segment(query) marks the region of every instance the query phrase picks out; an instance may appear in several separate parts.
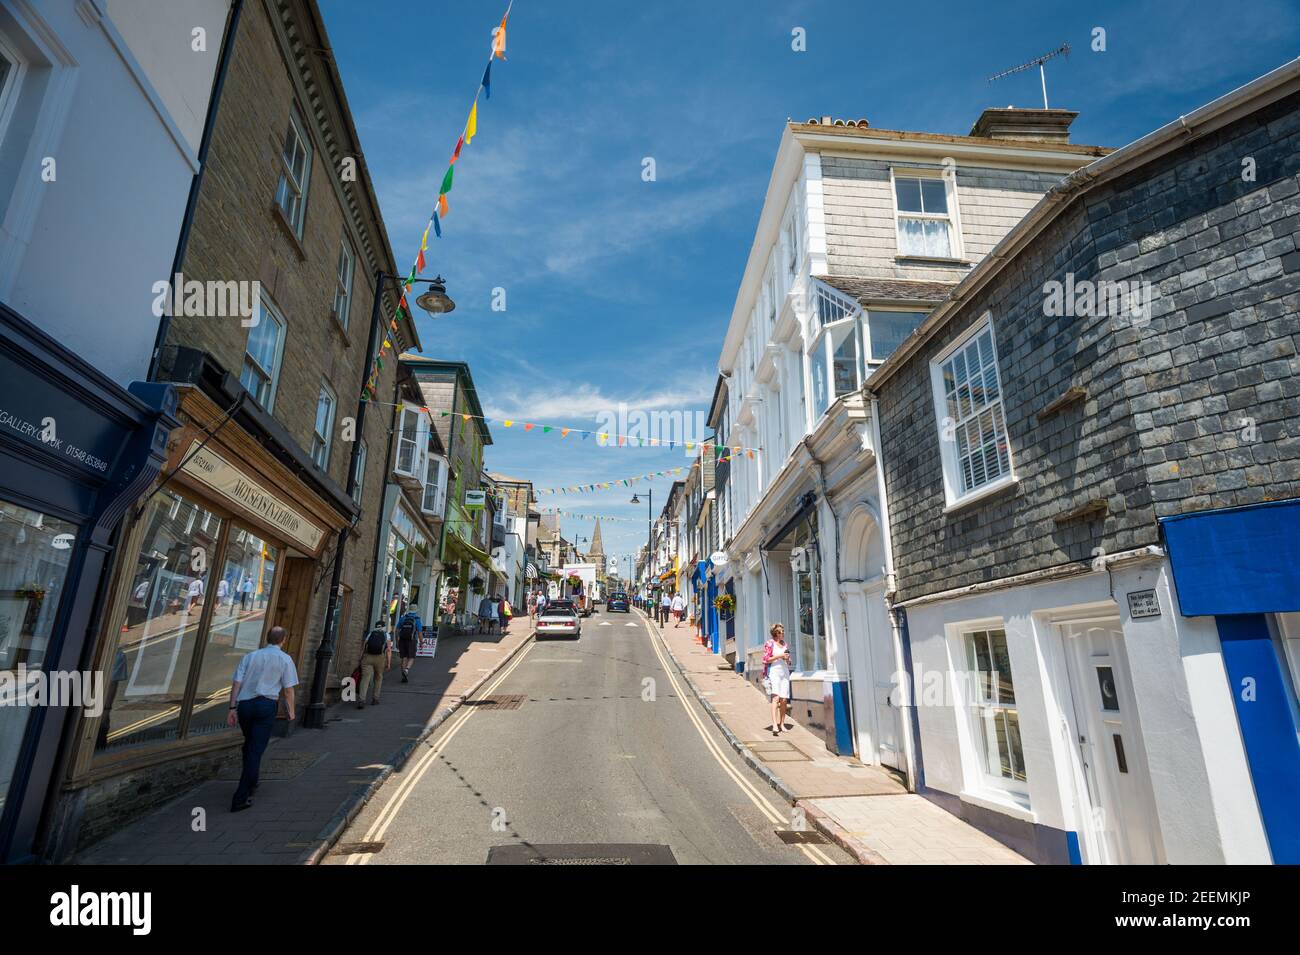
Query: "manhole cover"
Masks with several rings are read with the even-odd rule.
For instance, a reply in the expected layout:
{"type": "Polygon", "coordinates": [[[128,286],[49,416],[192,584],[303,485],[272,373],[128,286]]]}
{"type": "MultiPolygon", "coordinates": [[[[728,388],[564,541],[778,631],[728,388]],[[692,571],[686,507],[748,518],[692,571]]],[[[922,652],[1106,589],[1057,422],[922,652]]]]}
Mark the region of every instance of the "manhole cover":
{"type": "Polygon", "coordinates": [[[801,844],[826,844],[827,840],[822,833],[812,830],[775,830],[775,834],[786,844],[790,845],[801,844]]]}
{"type": "Polygon", "coordinates": [[[335,851],[339,854],[349,855],[354,854],[368,854],[377,853],[384,848],[386,842],[380,841],[374,841],[372,842],[365,842],[343,843],[339,844],[335,851]]]}
{"type": "Polygon", "coordinates": [[[484,697],[480,700],[468,701],[467,705],[487,710],[516,710],[527,699],[527,695],[495,695],[484,697]]]}
{"type": "Polygon", "coordinates": [[[490,847],[487,859],[487,865],[677,865],[670,846],[646,844],[579,844],[527,845],[513,844],[490,847]]]}

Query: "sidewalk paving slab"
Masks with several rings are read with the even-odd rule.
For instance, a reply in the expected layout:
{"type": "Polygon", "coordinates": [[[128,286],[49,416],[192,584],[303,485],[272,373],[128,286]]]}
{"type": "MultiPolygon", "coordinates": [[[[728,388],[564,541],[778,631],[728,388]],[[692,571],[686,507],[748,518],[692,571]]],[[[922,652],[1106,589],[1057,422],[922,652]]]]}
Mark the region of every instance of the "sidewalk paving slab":
{"type": "Polygon", "coordinates": [[[264,758],[252,809],[231,814],[229,806],[239,774],[239,752],[237,747],[215,779],[208,780],[74,856],[74,864],[318,864],[347,826],[388,777],[399,770],[416,748],[473,694],[503,669],[534,636],[527,618],[518,618],[507,634],[451,636],[440,639],[435,659],[417,659],[409,683],[403,684],[397,661],[385,677],[380,705],[357,710],[354,703],[339,703],[328,709],[326,730],[297,728],[286,738],[273,738],[264,758]],[[194,809],[202,807],[206,814],[206,831],[193,832],[194,809]]]}
{"type": "Polygon", "coordinates": [[[1024,857],[918,794],[908,792],[899,777],[885,769],[829,753],[822,738],[789,718],[794,727],[772,737],[769,702],[758,689],[695,639],[694,628],[657,625],[643,613],[649,626],[659,636],[690,689],[741,757],[792,805],[803,807],[808,821],[862,864],[1030,864],[1024,857]]]}

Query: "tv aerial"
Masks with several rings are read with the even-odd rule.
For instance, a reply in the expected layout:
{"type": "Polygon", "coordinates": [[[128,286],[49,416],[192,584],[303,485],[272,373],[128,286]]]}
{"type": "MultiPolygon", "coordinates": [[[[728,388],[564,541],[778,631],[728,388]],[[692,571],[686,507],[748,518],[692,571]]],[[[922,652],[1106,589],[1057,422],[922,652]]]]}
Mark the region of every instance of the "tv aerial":
{"type": "Polygon", "coordinates": [[[1046,85],[1044,64],[1049,60],[1057,56],[1068,56],[1071,47],[1068,42],[1063,44],[1058,48],[1024,63],[994,75],[988,78],[988,83],[1031,68],[1035,66],[1039,67],[1043,98],[1043,109],[1049,109],[1046,85]]]}

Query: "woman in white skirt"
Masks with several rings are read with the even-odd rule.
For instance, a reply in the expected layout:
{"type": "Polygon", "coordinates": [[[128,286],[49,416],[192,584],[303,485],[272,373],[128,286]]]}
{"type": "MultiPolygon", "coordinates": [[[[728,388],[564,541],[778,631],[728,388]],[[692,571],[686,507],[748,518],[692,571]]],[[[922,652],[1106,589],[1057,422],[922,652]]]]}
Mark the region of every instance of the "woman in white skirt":
{"type": "Polygon", "coordinates": [[[784,726],[785,717],[789,711],[791,693],[790,684],[790,651],[785,641],[783,624],[773,624],[770,630],[770,638],[765,642],[763,655],[764,671],[764,683],[771,703],[772,723],[773,736],[779,736],[784,726]]]}

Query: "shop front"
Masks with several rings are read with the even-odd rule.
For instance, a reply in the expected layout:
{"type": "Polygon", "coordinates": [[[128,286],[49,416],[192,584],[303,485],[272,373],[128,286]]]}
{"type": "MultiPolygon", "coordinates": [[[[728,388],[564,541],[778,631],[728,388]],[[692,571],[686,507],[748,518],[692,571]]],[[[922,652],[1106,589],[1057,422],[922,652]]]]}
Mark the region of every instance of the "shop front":
{"type": "Polygon", "coordinates": [[[86,663],[87,635],[96,613],[100,579],[118,543],[115,534],[123,513],[153,480],[164,463],[167,435],[175,425],[176,392],[167,386],[136,383],[124,390],[5,306],[0,305],[0,863],[31,861],[37,857],[40,821],[54,790],[58,752],[71,717],[81,706],[94,707],[103,690],[86,663]]]}
{"type": "MultiPolygon", "coordinates": [[[[327,548],[342,523],[342,517],[205,394],[192,386],[179,386],[181,426],[171,434],[164,477],[128,514],[94,660],[107,679],[103,714],[83,718],[66,786],[65,829],[92,836],[113,816],[130,816],[141,808],[129,796],[133,774],[147,775],[150,802],[211,773],[243,737],[225,723],[231,676],[241,656],[263,645],[270,625],[287,628],[286,650],[306,673],[305,650],[314,648],[328,594],[316,584],[329,571],[327,548]]],[[[290,730],[282,706],[280,730],[290,730]]]]}
{"type": "Polygon", "coordinates": [[[432,553],[432,533],[424,522],[416,517],[405,503],[397,487],[389,485],[389,493],[393,498],[387,532],[380,544],[380,558],[377,564],[376,601],[366,625],[382,617],[387,620],[390,629],[395,629],[397,620],[412,608],[425,621],[433,620],[436,607],[434,589],[441,564],[432,553]]]}

